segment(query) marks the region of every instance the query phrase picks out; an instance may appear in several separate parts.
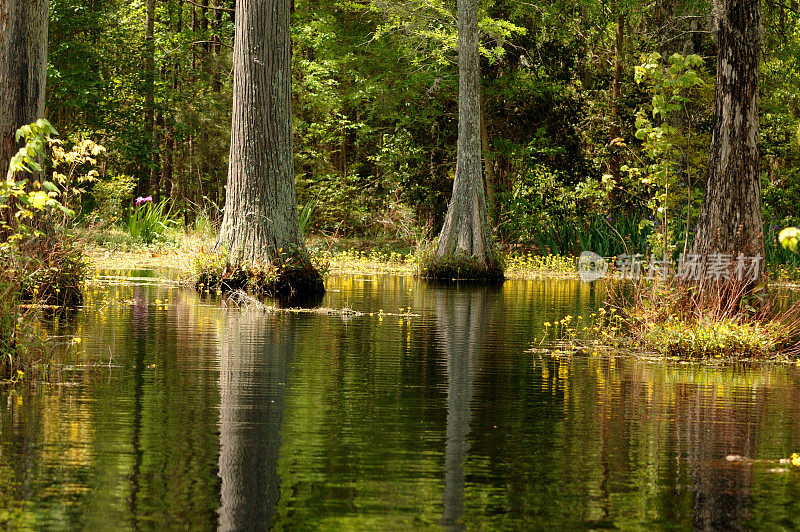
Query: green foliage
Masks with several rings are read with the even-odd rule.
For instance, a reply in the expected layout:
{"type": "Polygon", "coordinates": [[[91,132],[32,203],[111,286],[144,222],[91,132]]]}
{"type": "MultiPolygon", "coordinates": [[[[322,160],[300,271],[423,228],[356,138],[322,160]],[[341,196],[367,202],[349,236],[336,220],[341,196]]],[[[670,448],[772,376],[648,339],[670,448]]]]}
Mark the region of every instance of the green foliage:
{"type": "Polygon", "coordinates": [[[124,205],[129,199],[135,187],[135,181],[133,177],[122,174],[120,175],[112,175],[104,179],[98,180],[92,188],[92,196],[94,197],[101,220],[112,223],[116,222],[122,219],[125,213],[124,205]]]}
{"type": "MultiPolygon", "coordinates": [[[[12,271],[8,270],[0,271],[0,358],[10,357],[16,354],[17,340],[18,317],[20,316],[18,307],[20,293],[16,277],[12,271]]],[[[5,376],[0,371],[0,378],[6,378],[11,374],[7,371],[5,376]]]]}
{"type": "MultiPolygon", "coordinates": [[[[617,231],[639,252],[671,250],[689,242],[706,181],[713,80],[698,58],[715,55],[713,36],[692,26],[712,9],[706,2],[657,6],[633,0],[604,4],[593,1],[539,3],[487,0],[480,6],[482,113],[487,135],[486,159],[496,177],[490,207],[498,239],[511,247],[533,245],[559,253],[575,253],[588,244],[619,252],[617,231]],[[600,218],[640,218],[642,228],[609,228],[600,218]],[[616,17],[624,18],[624,46],[615,58],[616,17]],[[621,95],[612,102],[615,60],[621,60],[621,95]],[[609,142],[612,123],[619,126],[619,138],[609,142]],[[695,55],[672,54],[690,47],[695,55]]],[[[305,233],[414,239],[440,227],[452,187],[457,136],[457,88],[455,2],[437,0],[297,2],[291,25],[293,44],[293,120],[298,203],[302,206],[318,201],[305,233]]],[[[102,220],[124,218],[119,206],[130,200],[129,182],[109,176],[131,176],[137,193],[166,198],[188,225],[195,216],[213,221],[224,198],[230,126],[233,15],[173,0],[156,3],[154,71],[142,72],[145,4],[92,0],[55,0],[51,1],[47,109],[55,124],[71,139],[95,138],[109,150],[96,175],[58,165],[64,183],[53,180],[62,204],[75,210],[95,207],[91,201],[77,202],[83,190],[91,191],[102,220]],[[154,122],[151,129],[145,117],[149,75],[153,75],[154,122]]],[[[761,139],[764,217],[784,226],[794,224],[794,201],[800,192],[800,146],[796,141],[800,112],[799,17],[772,3],[765,7],[765,41],[761,102],[761,139]]],[[[39,205],[51,191],[30,182],[25,189],[39,205]]],[[[793,255],[775,245],[766,253],[781,263],[794,263],[793,255]]]]}
{"type": "Polygon", "coordinates": [[[89,139],[84,139],[72,142],[72,147],[68,150],[63,147],[63,142],[57,139],[51,141],[51,155],[53,170],[53,182],[57,183],[62,191],[61,202],[66,206],[71,206],[73,200],[80,201],[81,195],[86,192],[86,186],[97,181],[99,174],[96,168],[99,158],[106,152],[105,148],[89,139]]]}
{"type": "Polygon", "coordinates": [[[45,217],[58,208],[66,217],[75,214],[56,199],[59,195],[59,188],[51,181],[42,180],[43,166],[52,135],[56,134],[55,129],[43,118],[32,124],[23,126],[16,133],[16,142],[23,140],[26,142],[11,159],[6,180],[0,183],[0,233],[5,237],[0,244],[0,253],[12,253],[21,240],[41,234],[32,224],[35,217],[45,217]]]}
{"type": "Polygon", "coordinates": [[[175,220],[171,210],[168,206],[166,199],[154,204],[151,197],[148,201],[143,201],[140,205],[131,207],[129,212],[128,221],[128,228],[131,236],[134,241],[139,241],[148,245],[156,242],[165,240],[168,236],[169,230],[176,227],[180,224],[175,220]]]}
{"type": "Polygon", "coordinates": [[[41,237],[24,245],[24,253],[14,257],[13,262],[15,270],[19,273],[19,286],[21,299],[26,302],[57,307],[75,308],[83,302],[83,285],[87,274],[88,266],[81,247],[75,240],[74,236],[61,229],[51,237],[41,237]]]}
{"type": "Polygon", "coordinates": [[[665,322],[651,324],[643,330],[641,338],[645,345],[655,348],[665,355],[685,358],[698,357],[706,358],[715,357],[763,357],[772,355],[780,348],[783,338],[779,323],[762,324],[757,322],[752,323],[727,317],[717,320],[702,319],[688,323],[675,315],[671,315],[665,322]]]}
{"type": "MultiPolygon", "coordinates": [[[[16,141],[24,140],[25,144],[11,160],[5,181],[0,186],[0,253],[0,378],[18,379],[25,374],[41,340],[34,321],[30,319],[31,309],[43,305],[59,307],[74,307],[82,302],[82,287],[86,272],[86,264],[81,250],[72,235],[55,222],[64,221],[74,213],[56,199],[64,193],[56,183],[42,179],[48,165],[55,166],[51,149],[58,144],[51,138],[57,132],[45,119],[18,129],[16,141]],[[22,311],[21,302],[29,303],[29,310],[22,311]]],[[[59,181],[57,172],[54,178],[59,181]]]]}
{"type": "Polygon", "coordinates": [[[691,183],[681,183],[679,173],[686,175],[701,175],[703,155],[692,160],[685,156],[696,148],[692,143],[692,130],[677,126],[679,116],[689,117],[689,107],[708,95],[702,71],[703,59],[696,55],[683,56],[677,53],[670,56],[667,66],[662,65],[662,56],[656,52],[644,57],[641,65],[635,67],[635,79],[637,83],[646,85],[652,97],[649,114],[641,110],[636,117],[636,138],[642,141],[642,166],[624,166],[622,170],[638,181],[648,198],[647,205],[653,215],[653,219],[643,219],[641,227],[653,229],[658,222],[660,228],[650,232],[649,243],[653,252],[660,256],[672,255],[675,249],[675,217],[682,219],[681,212],[686,201],[682,198],[678,189],[683,184],[688,187],[689,211],[693,208],[691,183]]]}
{"type": "Polygon", "coordinates": [[[734,281],[710,284],[699,289],[696,285],[690,288],[673,281],[665,283],[637,283],[631,287],[615,286],[611,293],[611,303],[622,311],[620,327],[612,331],[606,330],[605,337],[621,346],[686,358],[728,357],[732,358],[755,357],[770,357],[780,354],[796,354],[800,340],[796,332],[800,318],[800,305],[796,304],[786,307],[781,300],[765,291],[763,286],[753,288],[734,281]]]}
{"type": "Polygon", "coordinates": [[[299,226],[301,234],[305,234],[310,220],[314,211],[314,210],[318,203],[319,202],[315,200],[311,200],[304,205],[299,214],[299,226]]]}
{"type": "Polygon", "coordinates": [[[778,236],[779,242],[784,248],[789,249],[794,252],[796,252],[798,248],[798,242],[800,239],[800,228],[794,227],[790,227],[782,230],[778,236]]]}
{"type": "MultiPolygon", "coordinates": [[[[211,248],[202,247],[199,252],[194,255],[193,262],[194,272],[196,280],[195,287],[200,291],[222,290],[224,287],[222,283],[226,271],[227,259],[227,253],[221,252],[211,248]]],[[[236,286],[230,289],[242,288],[240,286],[236,286]]]]}

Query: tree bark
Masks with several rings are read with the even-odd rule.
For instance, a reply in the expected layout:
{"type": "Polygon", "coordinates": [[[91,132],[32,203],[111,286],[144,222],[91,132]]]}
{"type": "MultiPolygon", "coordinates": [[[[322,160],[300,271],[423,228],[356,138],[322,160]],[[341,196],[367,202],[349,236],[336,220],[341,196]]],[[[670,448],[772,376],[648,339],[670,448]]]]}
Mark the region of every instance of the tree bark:
{"type": "Polygon", "coordinates": [[[483,100],[481,103],[481,142],[484,166],[486,185],[486,191],[487,211],[489,222],[495,226],[499,224],[499,194],[497,179],[493,160],[491,156],[491,148],[486,119],[485,106],[483,100]]]}
{"type": "Polygon", "coordinates": [[[144,125],[146,149],[145,159],[140,165],[137,192],[140,196],[157,195],[158,191],[154,189],[158,179],[156,172],[158,151],[158,143],[155,137],[155,45],[154,33],[155,13],[155,0],[147,0],[146,12],[143,62],[144,94],[144,125]]]}
{"type": "Polygon", "coordinates": [[[14,137],[18,128],[23,125],[31,123],[44,116],[47,54],[48,16],[48,0],[0,0],[0,179],[5,179],[10,159],[20,149],[14,137]]]}
{"type": "Polygon", "coordinates": [[[762,32],[761,25],[760,3],[752,0],[718,0],[714,7],[717,20],[718,49],[715,106],[709,164],[709,176],[693,249],[694,254],[743,254],[749,257],[764,256],[764,249],[759,170],[758,137],[759,120],[758,111],[758,71],[762,32]]]}
{"type": "Polygon", "coordinates": [[[609,172],[613,177],[615,182],[619,183],[619,175],[621,164],[621,158],[619,148],[616,139],[620,138],[621,132],[621,120],[619,111],[622,86],[623,62],[622,58],[624,41],[624,27],[626,18],[624,14],[618,14],[616,24],[614,58],[614,74],[612,83],[611,106],[611,122],[609,135],[611,154],[609,165],[609,172]]]}
{"type": "Polygon", "coordinates": [[[481,112],[480,105],[478,6],[477,0],[458,0],[459,92],[459,112],[457,158],[453,192],[439,240],[437,253],[440,258],[461,255],[473,258],[483,269],[494,270],[498,267],[489,228],[482,174],[480,123],[481,112]]]}
{"type": "MultiPolygon", "coordinates": [[[[289,21],[289,0],[239,0],[236,5],[236,26],[235,30],[233,108],[230,155],[224,216],[217,247],[227,248],[229,265],[241,267],[270,267],[283,250],[304,251],[298,221],[293,170],[293,152],[290,103],[291,63],[289,21]]],[[[311,268],[319,280],[319,274],[311,268]]]]}

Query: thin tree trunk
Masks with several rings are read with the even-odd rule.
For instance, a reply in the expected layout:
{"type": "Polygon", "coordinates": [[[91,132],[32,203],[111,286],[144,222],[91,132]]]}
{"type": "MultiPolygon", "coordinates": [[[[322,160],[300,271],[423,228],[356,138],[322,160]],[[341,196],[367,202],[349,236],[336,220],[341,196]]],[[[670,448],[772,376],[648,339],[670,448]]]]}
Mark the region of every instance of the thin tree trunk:
{"type": "Polygon", "coordinates": [[[157,143],[155,137],[155,42],[154,38],[155,0],[147,0],[146,9],[145,35],[143,65],[144,71],[144,91],[145,95],[144,108],[144,124],[146,148],[145,159],[140,168],[138,188],[139,195],[151,195],[158,192],[153,189],[157,180],[156,173],[157,143]]]}
{"type": "MultiPolygon", "coordinates": [[[[214,18],[212,20],[212,26],[213,34],[211,39],[213,42],[213,52],[214,62],[213,60],[212,87],[212,91],[219,93],[222,87],[222,76],[220,60],[221,46],[220,38],[218,33],[222,22],[223,11],[216,9],[214,18]]],[[[212,0],[212,7],[221,7],[219,0],[212,0]]]]}
{"type": "Polygon", "coordinates": [[[207,56],[211,48],[208,33],[209,22],[208,19],[208,12],[209,0],[201,0],[200,26],[202,34],[202,41],[203,39],[202,47],[204,51],[206,56],[207,56]]]}
{"type": "Polygon", "coordinates": [[[23,125],[31,123],[44,116],[47,54],[48,16],[48,0],[0,0],[0,179],[5,179],[10,159],[20,149],[14,137],[18,128],[23,125]]]}
{"type": "Polygon", "coordinates": [[[622,53],[623,55],[624,36],[625,14],[618,14],[616,23],[615,42],[614,75],[612,84],[611,107],[611,123],[609,137],[610,135],[611,156],[609,164],[609,172],[613,177],[615,182],[619,183],[619,174],[621,163],[619,151],[614,140],[619,138],[621,133],[621,120],[619,110],[622,85],[623,66],[622,53]]]}
{"type": "Polygon", "coordinates": [[[500,223],[498,219],[499,213],[498,184],[493,160],[490,151],[490,143],[486,118],[485,106],[483,100],[481,103],[481,142],[484,165],[485,178],[486,182],[486,191],[487,211],[489,222],[496,226],[500,223]]]}
{"type": "Polygon", "coordinates": [[[761,214],[761,195],[759,173],[758,134],[759,123],[758,108],[758,74],[761,43],[761,18],[759,2],[748,0],[720,0],[715,7],[718,27],[718,49],[715,106],[709,164],[709,176],[693,249],[695,254],[743,254],[749,257],[764,256],[763,228],[761,214]]]}
{"type": "Polygon", "coordinates": [[[480,128],[480,103],[478,5],[477,0],[458,0],[459,88],[459,114],[456,170],[452,197],[439,239],[437,255],[441,258],[461,255],[473,259],[481,269],[494,272],[499,271],[489,228],[482,174],[480,128]]]}
{"type": "MultiPolygon", "coordinates": [[[[289,0],[238,0],[236,7],[235,45],[233,57],[234,69],[233,109],[229,166],[224,217],[217,246],[227,250],[229,264],[238,267],[265,267],[273,264],[283,250],[301,252],[303,248],[297,214],[294,179],[290,97],[291,71],[289,19],[289,0]]],[[[323,290],[319,274],[309,267],[320,281],[313,281],[317,288],[323,290]]],[[[315,287],[300,287],[311,290],[315,287]]]]}

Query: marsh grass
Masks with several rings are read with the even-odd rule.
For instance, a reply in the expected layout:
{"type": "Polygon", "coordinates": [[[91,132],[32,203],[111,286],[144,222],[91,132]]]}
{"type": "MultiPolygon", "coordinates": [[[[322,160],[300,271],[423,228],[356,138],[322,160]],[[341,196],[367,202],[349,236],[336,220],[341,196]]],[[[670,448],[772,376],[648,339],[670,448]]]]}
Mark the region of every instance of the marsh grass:
{"type": "Polygon", "coordinates": [[[800,354],[800,302],[789,305],[762,286],[753,288],[743,283],[731,282],[708,282],[704,285],[690,286],[674,281],[666,283],[639,283],[627,286],[617,285],[609,296],[610,305],[618,309],[621,317],[621,326],[612,337],[630,348],[685,358],[793,358],[800,354]]]}
{"type": "Polygon", "coordinates": [[[128,219],[128,229],[132,239],[147,244],[152,244],[159,240],[164,240],[170,234],[170,230],[178,226],[179,222],[175,220],[171,209],[167,204],[166,199],[158,203],[146,202],[131,209],[128,219]]]}

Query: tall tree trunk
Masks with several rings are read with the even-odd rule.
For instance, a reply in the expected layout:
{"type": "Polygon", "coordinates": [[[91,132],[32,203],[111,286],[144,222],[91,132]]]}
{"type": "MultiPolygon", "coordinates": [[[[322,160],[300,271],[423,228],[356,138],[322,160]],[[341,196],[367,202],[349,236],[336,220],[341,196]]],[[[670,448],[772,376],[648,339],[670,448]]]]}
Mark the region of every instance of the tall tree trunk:
{"type": "MultiPolygon", "coordinates": [[[[214,59],[212,65],[213,70],[212,75],[212,91],[219,93],[222,87],[222,71],[220,63],[221,47],[221,43],[219,35],[219,29],[222,23],[222,17],[223,11],[216,9],[212,24],[213,34],[211,38],[213,42],[213,55],[214,59]]],[[[222,7],[220,0],[212,0],[212,7],[222,7]]]]}
{"type": "MultiPolygon", "coordinates": [[[[289,0],[239,0],[236,5],[235,47],[233,56],[234,72],[233,105],[230,155],[224,216],[218,242],[218,247],[227,248],[229,265],[239,267],[263,267],[273,264],[283,250],[304,250],[298,221],[293,170],[293,152],[290,103],[291,61],[289,22],[289,0]]],[[[316,276],[312,287],[302,286],[300,290],[322,289],[320,275],[309,266],[316,276]]]]}
{"type": "Polygon", "coordinates": [[[488,220],[482,173],[480,126],[480,103],[478,5],[477,0],[458,0],[459,92],[459,114],[456,170],[452,197],[439,239],[437,255],[442,258],[460,255],[472,258],[481,270],[498,273],[499,267],[493,247],[488,220]]]}
{"type": "Polygon", "coordinates": [[[139,178],[137,191],[139,195],[151,195],[158,192],[154,188],[157,180],[156,171],[157,149],[158,145],[155,138],[155,46],[154,33],[155,11],[155,0],[147,0],[146,9],[144,53],[143,61],[144,77],[144,122],[146,153],[143,161],[140,166],[139,178]]]}
{"type": "Polygon", "coordinates": [[[619,184],[619,174],[621,163],[621,159],[619,150],[616,139],[620,138],[621,132],[621,120],[619,110],[622,85],[623,64],[622,53],[623,55],[625,14],[618,14],[616,24],[614,58],[614,73],[612,85],[611,106],[611,111],[610,142],[611,156],[609,164],[609,172],[613,177],[615,182],[619,184]]]}
{"type": "Polygon", "coordinates": [[[761,43],[761,24],[760,3],[752,0],[719,0],[716,4],[718,47],[715,107],[709,163],[709,176],[693,249],[695,254],[743,254],[750,257],[758,255],[764,257],[764,247],[759,173],[758,134],[759,123],[758,108],[758,74],[761,43]]]}
{"type": "Polygon", "coordinates": [[[0,0],[0,179],[5,179],[11,157],[17,152],[19,147],[15,139],[15,133],[22,125],[29,124],[44,116],[47,54],[48,16],[48,0],[0,0]]]}
{"type": "Polygon", "coordinates": [[[499,204],[497,176],[495,171],[494,162],[491,156],[490,146],[484,101],[481,101],[481,144],[483,157],[486,187],[487,212],[490,223],[496,226],[499,224],[499,204]]]}

